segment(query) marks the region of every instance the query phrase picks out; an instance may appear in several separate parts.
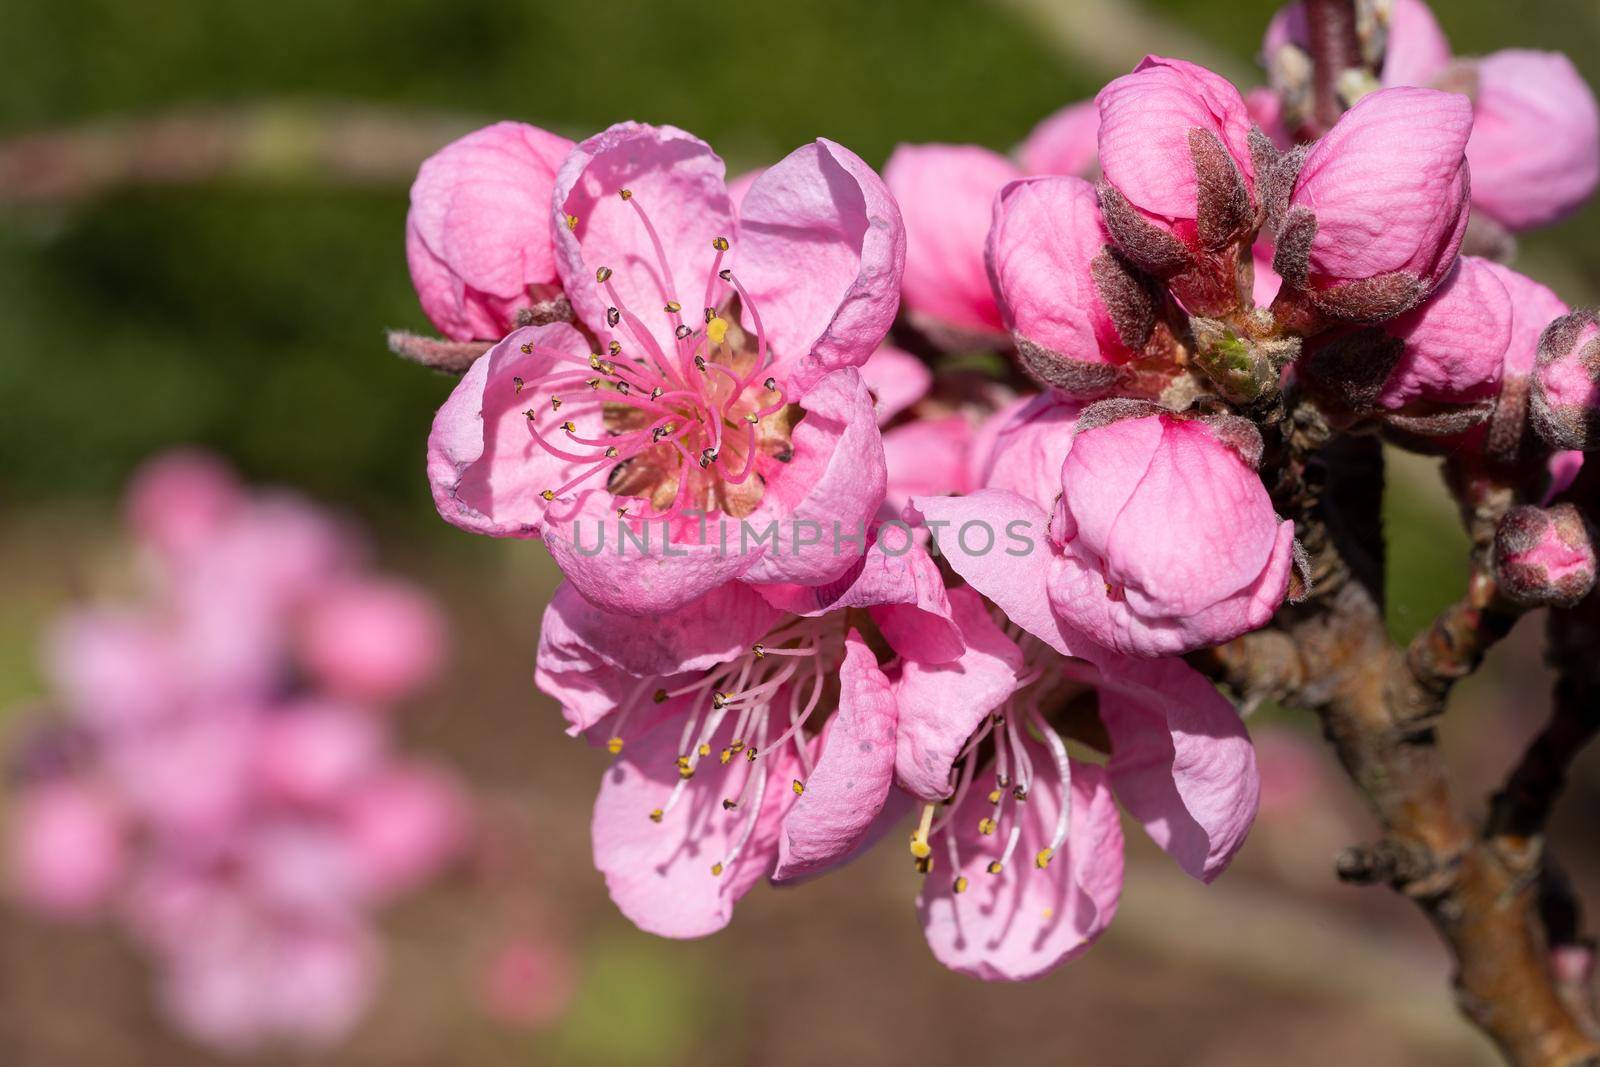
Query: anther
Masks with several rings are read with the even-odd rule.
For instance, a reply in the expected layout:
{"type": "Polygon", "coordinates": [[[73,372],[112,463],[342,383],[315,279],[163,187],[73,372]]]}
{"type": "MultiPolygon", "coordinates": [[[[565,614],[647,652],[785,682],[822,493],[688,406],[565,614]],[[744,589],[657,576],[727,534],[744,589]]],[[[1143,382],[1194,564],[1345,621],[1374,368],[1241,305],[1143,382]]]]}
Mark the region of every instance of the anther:
{"type": "Polygon", "coordinates": [[[764,388],[769,391],[775,391],[777,384],[775,378],[769,376],[763,383],[764,388]]]}
{"type": "Polygon", "coordinates": [[[562,400],[557,396],[551,396],[551,404],[552,410],[559,410],[562,403],[562,400]]]}
{"type": "Polygon", "coordinates": [[[681,310],[681,305],[676,301],[670,301],[664,306],[664,311],[668,314],[678,314],[681,310]]]}
{"type": "Polygon", "coordinates": [[[1035,857],[1036,868],[1043,869],[1047,868],[1053,856],[1053,850],[1047,847],[1040,850],[1035,857]]]}
{"type": "Polygon", "coordinates": [[[765,654],[765,648],[763,644],[758,642],[752,646],[752,652],[756,658],[764,658],[765,654]]]}
{"type": "Polygon", "coordinates": [[[601,379],[599,378],[586,379],[585,384],[593,390],[598,390],[601,384],[601,379]]]}
{"type": "Polygon", "coordinates": [[[986,836],[993,835],[998,826],[994,819],[987,816],[980,820],[978,827],[980,834],[986,836]]]}
{"type": "Polygon", "coordinates": [[[721,802],[723,809],[729,811],[737,809],[737,801],[726,798],[725,797],[721,802]]]}
{"type": "Polygon", "coordinates": [[[658,688],[654,694],[653,699],[656,704],[663,703],[668,699],[668,693],[666,689],[662,688],[658,688]]]}
{"type": "Polygon", "coordinates": [[[795,778],[792,782],[792,790],[797,797],[804,795],[805,785],[799,780],[795,778]]]}
{"type": "Polygon", "coordinates": [[[546,489],[539,494],[541,498],[547,502],[552,502],[555,496],[553,490],[546,489]]]}
{"type": "Polygon", "coordinates": [[[711,867],[711,873],[715,876],[719,876],[722,874],[724,867],[720,861],[715,863],[711,867]]]}
{"type": "Polygon", "coordinates": [[[680,324],[675,330],[675,337],[679,340],[687,339],[693,332],[689,326],[685,324],[680,324]]]}
{"type": "Polygon", "coordinates": [[[652,390],[650,397],[652,401],[658,400],[663,394],[664,390],[659,385],[652,390]]]}
{"type": "Polygon", "coordinates": [[[630,199],[632,195],[631,189],[621,188],[619,191],[619,195],[622,200],[626,201],[630,199]]]}
{"type": "Polygon", "coordinates": [[[1003,872],[1004,866],[1002,862],[998,860],[993,860],[987,866],[987,870],[990,875],[997,875],[1003,872]]]}
{"type": "Polygon", "coordinates": [[[1020,803],[1025,803],[1028,799],[1028,790],[1019,785],[1013,791],[1013,795],[1016,801],[1020,803]]]}
{"type": "Polygon", "coordinates": [[[608,345],[609,354],[614,357],[620,355],[622,351],[622,346],[620,342],[616,340],[611,340],[608,345]]]}
{"type": "Polygon", "coordinates": [[[713,239],[712,245],[715,250],[720,251],[727,251],[730,247],[727,238],[719,236],[713,239]]]}
{"type": "Polygon", "coordinates": [[[732,281],[732,273],[730,268],[724,268],[718,272],[720,278],[725,281],[732,281]]]}
{"type": "Polygon", "coordinates": [[[965,892],[968,887],[968,879],[964,876],[958,876],[953,883],[952,889],[954,893],[959,894],[965,892]]]}
{"type": "Polygon", "coordinates": [[[710,745],[706,743],[702,743],[698,749],[698,754],[702,757],[708,757],[711,753],[710,745]]]}
{"type": "Polygon", "coordinates": [[[616,458],[619,453],[615,446],[609,446],[605,449],[604,454],[605,458],[616,458]]]}
{"type": "Polygon", "coordinates": [[[569,213],[564,217],[569,230],[575,230],[579,222],[578,216],[569,213]]]}
{"type": "Polygon", "coordinates": [[[737,753],[743,751],[746,746],[744,741],[738,738],[734,738],[731,743],[730,748],[732,752],[737,753]]]}
{"type": "Polygon", "coordinates": [[[569,420],[562,423],[561,428],[568,433],[574,433],[576,429],[575,423],[569,420]]]}
{"type": "Polygon", "coordinates": [[[717,458],[717,449],[708,447],[702,451],[699,460],[699,464],[702,469],[707,468],[717,458]]]}
{"type": "Polygon", "coordinates": [[[932,871],[934,864],[934,859],[931,854],[924,857],[920,857],[914,860],[914,868],[917,874],[926,875],[932,871]]]}
{"type": "Polygon", "coordinates": [[[686,781],[693,778],[696,772],[693,767],[686,766],[679,769],[680,778],[686,781]]]}
{"type": "Polygon", "coordinates": [[[603,362],[599,354],[593,352],[589,357],[589,364],[592,370],[600,370],[603,362]]]}
{"type": "Polygon", "coordinates": [[[715,316],[715,309],[711,307],[706,307],[704,310],[704,321],[707,325],[712,321],[715,316]]]}
{"type": "Polygon", "coordinates": [[[703,373],[707,370],[707,362],[703,355],[696,355],[694,358],[694,363],[697,369],[703,373]]]}
{"type": "Polygon", "coordinates": [[[514,376],[513,380],[514,394],[519,394],[524,387],[524,380],[519,376],[514,376]]]}
{"type": "Polygon", "coordinates": [[[659,808],[652,810],[649,814],[649,818],[656,823],[661,823],[664,817],[664,811],[659,808]]]}
{"type": "Polygon", "coordinates": [[[597,281],[603,284],[612,277],[613,273],[609,267],[602,267],[598,268],[596,273],[597,281]]]}
{"type": "Polygon", "coordinates": [[[525,354],[531,354],[533,350],[533,346],[531,342],[525,343],[520,346],[520,350],[525,354]]]}
{"type": "Polygon", "coordinates": [[[622,751],[624,743],[622,737],[614,736],[607,741],[607,749],[613,755],[619,754],[622,751]]]}
{"type": "Polygon", "coordinates": [[[616,391],[625,396],[629,395],[631,388],[626,380],[618,380],[615,384],[616,391]]]}
{"type": "Polygon", "coordinates": [[[749,412],[744,415],[744,420],[753,425],[757,425],[760,421],[758,416],[753,412],[749,412]]]}
{"type": "Polygon", "coordinates": [[[721,764],[725,765],[729,763],[733,755],[732,749],[724,747],[719,754],[719,759],[721,764]]]}
{"type": "Polygon", "coordinates": [[[997,788],[992,790],[987,797],[988,802],[992,804],[999,803],[1003,795],[1003,791],[997,788]]]}
{"type": "Polygon", "coordinates": [[[753,762],[758,758],[758,749],[753,746],[746,750],[746,757],[748,761],[753,762]]]}
{"type": "Polygon", "coordinates": [[[609,307],[606,313],[606,319],[608,326],[614,328],[620,323],[620,311],[615,307],[609,307]]]}

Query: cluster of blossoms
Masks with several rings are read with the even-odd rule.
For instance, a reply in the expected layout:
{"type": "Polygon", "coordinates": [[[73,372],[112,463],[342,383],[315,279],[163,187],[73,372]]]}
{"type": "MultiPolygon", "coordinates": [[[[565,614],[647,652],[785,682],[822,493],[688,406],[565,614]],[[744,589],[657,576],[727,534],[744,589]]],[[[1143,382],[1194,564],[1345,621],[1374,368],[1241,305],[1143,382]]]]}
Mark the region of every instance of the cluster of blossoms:
{"type": "Polygon", "coordinates": [[[14,769],[8,861],[14,891],[25,906],[65,922],[113,917],[153,959],[165,1014],[194,1039],[234,1053],[282,1044],[321,1045],[344,1035],[359,1020],[375,991],[383,962],[371,912],[433,879],[461,851],[469,828],[466,799],[446,771],[392,749],[390,715],[395,703],[432,680],[444,656],[444,624],[432,602],[410,585],[369,573],[354,533],[295,496],[244,490],[225,467],[203,455],[182,453],[152,461],[131,486],[127,512],[151,588],[137,603],[84,606],[63,619],[48,649],[59,713],[42,722],[19,749],[14,769]]]}
{"type": "MultiPolygon", "coordinates": [[[[1595,185],[1527,188],[1532,152],[1554,152],[1552,129],[1497,89],[1495,57],[1478,65],[1477,98],[1396,80],[1373,86],[1315,142],[1293,144],[1289,90],[1249,103],[1227,80],[1189,62],[1151,57],[1098,95],[1047,120],[1012,160],[976,146],[901,146],[880,176],[844,147],[821,139],[732,184],[710,146],[682,130],[624,122],[575,144],[518,122],[480,129],[425,162],[413,189],[407,248],[423,308],[447,337],[484,348],[435,418],[427,470],[441,516],[471,532],[543,540],[567,578],[544,614],[536,678],[577,734],[613,753],[593,814],[594,857],[615,902],[642,929],[679,938],[715,932],[757,882],[799,882],[844,863],[908,820],[924,931],[941,963],[987,979],[1033,978],[1085,949],[1113,918],[1124,873],[1120,805],[1192,876],[1208,882],[1226,867],[1253,822],[1260,788],[1254,753],[1238,711],[1182,657],[1258,629],[1308,586],[1304,556],[1257,470],[1293,407],[1315,408],[1336,430],[1387,433],[1413,447],[1538,466],[1541,500],[1594,439],[1596,327],[1541,286],[1492,261],[1458,254],[1473,211],[1469,161],[1479,135],[1496,138],[1502,226],[1531,225],[1569,208],[1595,185]],[[1014,353],[1017,373],[983,380],[925,357],[983,347],[1014,353]],[[1512,139],[1525,170],[1504,165],[1512,139]]],[[[1558,518],[1507,537],[1503,555],[1529,575],[1558,544],[1562,596],[1581,586],[1585,524],[1558,518]]],[[[1560,105],[1561,150],[1592,160],[1597,137],[1560,105]]],[[[1397,68],[1414,3],[1379,24],[1397,68]]],[[[1299,23],[1291,9],[1272,31],[1290,49],[1299,23]]],[[[1593,97],[1552,75],[1549,93],[1593,97]]]]}

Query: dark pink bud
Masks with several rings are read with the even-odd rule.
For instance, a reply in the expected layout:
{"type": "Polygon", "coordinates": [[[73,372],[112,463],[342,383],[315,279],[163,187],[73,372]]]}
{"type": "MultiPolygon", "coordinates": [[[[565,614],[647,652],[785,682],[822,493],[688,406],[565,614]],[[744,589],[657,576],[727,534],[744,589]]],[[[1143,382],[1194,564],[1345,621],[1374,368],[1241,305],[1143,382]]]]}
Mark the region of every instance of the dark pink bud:
{"type": "Polygon", "coordinates": [[[1535,428],[1553,448],[1587,450],[1600,446],[1600,322],[1593,311],[1580,310],[1551,322],[1542,335],[1532,376],[1530,396],[1530,412],[1535,428]]]}
{"type": "Polygon", "coordinates": [[[1596,579],[1596,561],[1592,533],[1582,514],[1572,504],[1559,504],[1548,509],[1524,505],[1512,508],[1501,520],[1494,542],[1494,567],[1503,593],[1513,601],[1528,606],[1574,606],[1592,590],[1596,579]]]}

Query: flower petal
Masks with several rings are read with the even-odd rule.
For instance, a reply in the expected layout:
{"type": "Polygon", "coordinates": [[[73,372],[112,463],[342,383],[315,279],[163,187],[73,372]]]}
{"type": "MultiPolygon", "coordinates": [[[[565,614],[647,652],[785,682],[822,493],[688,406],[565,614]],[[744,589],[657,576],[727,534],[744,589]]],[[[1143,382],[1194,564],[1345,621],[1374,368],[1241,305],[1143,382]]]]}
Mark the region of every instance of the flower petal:
{"type": "Polygon", "coordinates": [[[860,369],[860,373],[874,399],[877,423],[881,427],[924,396],[932,385],[932,372],[922,360],[892,345],[885,344],[880,346],[860,369]]]}
{"type": "Polygon", "coordinates": [[[838,710],[821,737],[818,757],[800,795],[783,822],[775,881],[817,873],[851,854],[885,805],[894,774],[897,711],[893,689],[860,635],[853,629],[846,636],[844,660],[839,673],[840,693],[838,710]]]}
{"type": "MultiPolygon", "coordinates": [[[[738,242],[732,253],[735,274],[751,297],[769,341],[792,383],[802,389],[832,369],[862,365],[881,343],[896,315],[905,256],[905,236],[899,210],[880,177],[853,153],[832,141],[822,139],[799,148],[759,176],[741,203],[738,242]]],[[[754,322],[750,308],[745,309],[746,324],[754,322]]]]}

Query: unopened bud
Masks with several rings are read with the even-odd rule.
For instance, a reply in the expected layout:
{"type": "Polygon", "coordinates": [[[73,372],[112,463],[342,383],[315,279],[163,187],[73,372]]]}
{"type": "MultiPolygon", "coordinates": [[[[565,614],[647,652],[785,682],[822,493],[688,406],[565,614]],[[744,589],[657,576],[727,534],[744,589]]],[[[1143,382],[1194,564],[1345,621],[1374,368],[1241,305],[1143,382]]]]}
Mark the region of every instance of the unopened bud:
{"type": "Polygon", "coordinates": [[[1299,339],[1260,341],[1240,336],[1221,321],[1198,317],[1190,319],[1196,346],[1195,362],[1213,382],[1221,395],[1233,404],[1248,407],[1275,394],[1283,367],[1299,356],[1299,339]]]}
{"type": "Polygon", "coordinates": [[[1557,319],[1549,325],[1541,336],[1531,384],[1530,413],[1535,429],[1553,448],[1589,451],[1600,446],[1600,320],[1593,311],[1581,310],[1557,319]]]}
{"type": "Polygon", "coordinates": [[[1513,508],[1501,519],[1494,542],[1494,568],[1503,594],[1513,601],[1529,607],[1551,605],[1570,608],[1584,598],[1595,586],[1596,562],[1592,533],[1581,512],[1572,504],[1560,504],[1547,509],[1524,505],[1513,508]]]}

